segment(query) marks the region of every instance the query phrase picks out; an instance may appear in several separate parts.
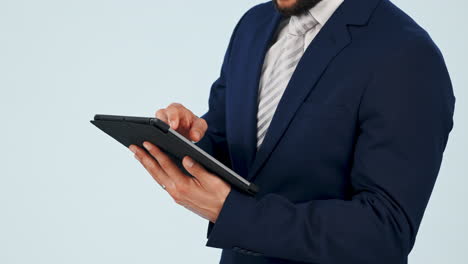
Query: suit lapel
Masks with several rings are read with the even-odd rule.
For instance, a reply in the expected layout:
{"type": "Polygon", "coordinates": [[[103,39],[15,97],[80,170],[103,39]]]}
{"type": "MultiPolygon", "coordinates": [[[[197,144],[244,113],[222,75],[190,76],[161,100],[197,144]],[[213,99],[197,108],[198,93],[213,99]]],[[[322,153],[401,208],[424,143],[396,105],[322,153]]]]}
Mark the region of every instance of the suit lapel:
{"type": "Polygon", "coordinates": [[[277,12],[272,13],[272,15],[257,26],[257,30],[254,32],[249,52],[250,62],[242,72],[246,76],[239,78],[243,80],[237,87],[236,91],[233,95],[237,98],[231,101],[237,102],[234,108],[237,112],[233,116],[234,124],[236,124],[236,129],[243,128],[243,132],[230,135],[234,140],[230,141],[237,143],[230,145],[232,152],[243,154],[234,156],[238,172],[246,176],[248,168],[253,161],[256,151],[256,119],[258,91],[259,81],[264,60],[268,47],[274,36],[279,23],[281,20],[281,15],[277,12]],[[241,105],[238,105],[240,101],[241,105]]]}
{"type": "MultiPolygon", "coordinates": [[[[347,0],[338,8],[330,19],[324,26],[305,52],[294,73],[280,101],[262,145],[258,151],[254,160],[248,171],[247,179],[252,180],[257,173],[269,157],[272,152],[285,132],[296,112],[309,93],[313,91],[317,82],[331,61],[352,41],[346,25],[353,24],[361,24],[366,22],[370,14],[370,7],[374,8],[379,0],[357,0],[353,1],[347,0]],[[375,3],[371,6],[369,3],[375,3]]],[[[250,108],[249,113],[253,113],[250,108]]],[[[251,145],[255,145],[256,140],[251,145]]]]}
{"type": "Polygon", "coordinates": [[[240,66],[233,69],[231,84],[237,89],[227,91],[229,99],[227,105],[230,120],[226,123],[228,131],[237,131],[228,135],[228,139],[233,165],[237,172],[248,179],[253,179],[270,155],[285,132],[296,111],[313,88],[332,59],[345,47],[350,43],[351,39],[346,25],[365,25],[373,10],[381,0],[345,0],[322,29],[306,51],[297,68],[281,100],[263,143],[258,152],[256,150],[256,119],[258,96],[258,88],[261,71],[266,53],[282,17],[271,4],[272,13],[254,25],[249,39],[245,39],[249,48],[244,50],[241,58],[236,58],[240,66]]]}

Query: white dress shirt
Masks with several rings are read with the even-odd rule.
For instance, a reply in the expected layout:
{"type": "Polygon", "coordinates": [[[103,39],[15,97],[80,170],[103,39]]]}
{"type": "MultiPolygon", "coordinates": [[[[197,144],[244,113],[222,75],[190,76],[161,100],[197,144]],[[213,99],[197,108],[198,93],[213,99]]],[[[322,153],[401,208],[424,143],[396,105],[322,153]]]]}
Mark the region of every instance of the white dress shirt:
{"type": "Polygon", "coordinates": [[[263,141],[279,102],[292,76],[299,61],[310,44],[320,31],[325,24],[335,11],[343,2],[343,0],[323,0],[314,7],[310,9],[307,13],[300,16],[294,16],[281,22],[277,30],[271,46],[265,56],[258,89],[257,136],[257,148],[259,148],[263,141]],[[301,52],[301,45],[304,45],[301,52]]]}
{"type": "MultiPolygon", "coordinates": [[[[317,35],[321,29],[336,10],[343,2],[345,0],[323,0],[315,6],[308,11],[314,18],[318,23],[314,28],[310,30],[305,34],[304,47],[304,52],[312,41],[317,35]]],[[[287,36],[284,35],[288,34],[288,26],[290,19],[290,17],[281,22],[277,30],[276,36],[265,57],[264,62],[262,74],[260,84],[262,84],[265,76],[268,76],[268,70],[272,65],[275,60],[279,55],[281,51],[281,45],[278,40],[287,36]]]]}
{"type": "MultiPolygon", "coordinates": [[[[314,7],[309,10],[309,13],[317,20],[318,24],[312,29],[308,31],[305,35],[304,52],[310,44],[317,35],[322,28],[329,19],[340,5],[342,4],[344,0],[323,0],[314,7]]],[[[287,26],[290,19],[286,19],[281,22],[277,32],[277,36],[275,42],[286,34],[288,33],[287,26]]],[[[266,56],[268,57],[273,56],[278,56],[275,49],[275,45],[273,44],[268,52],[266,56]]]]}
{"type": "MultiPolygon", "coordinates": [[[[317,35],[322,28],[338,7],[342,4],[344,0],[323,0],[315,6],[308,11],[314,18],[318,23],[314,28],[310,30],[305,34],[304,47],[304,52],[312,41],[317,35]]],[[[277,30],[276,37],[275,37],[271,46],[265,56],[262,74],[260,81],[260,86],[259,88],[260,90],[264,81],[264,77],[268,76],[268,70],[271,69],[275,60],[279,55],[281,51],[281,45],[278,40],[287,36],[284,35],[288,34],[288,26],[290,19],[290,17],[281,22],[277,30]]]]}

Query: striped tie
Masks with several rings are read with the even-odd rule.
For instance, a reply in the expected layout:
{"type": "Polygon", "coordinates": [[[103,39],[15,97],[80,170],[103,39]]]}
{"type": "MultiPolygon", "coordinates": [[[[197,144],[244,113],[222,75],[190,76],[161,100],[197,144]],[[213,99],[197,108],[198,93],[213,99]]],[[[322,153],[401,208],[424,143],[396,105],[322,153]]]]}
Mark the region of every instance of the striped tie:
{"type": "Polygon", "coordinates": [[[305,33],[314,27],[318,23],[308,11],[307,13],[300,16],[294,16],[289,20],[288,29],[288,33],[283,35],[270,49],[268,53],[273,52],[280,53],[276,58],[271,58],[267,55],[268,60],[265,60],[259,87],[259,97],[257,117],[257,149],[261,146],[274,115],[279,102],[296,68],[296,67],[304,52],[304,37],[305,33]]]}

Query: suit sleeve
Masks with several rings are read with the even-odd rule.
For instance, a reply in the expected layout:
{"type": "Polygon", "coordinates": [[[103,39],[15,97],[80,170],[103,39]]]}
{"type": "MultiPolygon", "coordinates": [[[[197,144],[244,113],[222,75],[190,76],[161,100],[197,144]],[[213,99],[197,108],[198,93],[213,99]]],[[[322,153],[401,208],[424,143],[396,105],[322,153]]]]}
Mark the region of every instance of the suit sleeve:
{"type": "Polygon", "coordinates": [[[296,204],[277,194],[268,194],[260,198],[252,198],[234,190],[228,196],[217,221],[210,233],[207,246],[228,249],[238,249],[259,255],[297,261],[317,263],[404,263],[414,243],[415,238],[438,173],[452,123],[455,99],[453,95],[451,84],[443,59],[438,49],[426,36],[404,46],[380,62],[362,96],[359,111],[359,124],[360,130],[356,145],[351,175],[352,195],[349,200],[315,200],[296,204]]]}

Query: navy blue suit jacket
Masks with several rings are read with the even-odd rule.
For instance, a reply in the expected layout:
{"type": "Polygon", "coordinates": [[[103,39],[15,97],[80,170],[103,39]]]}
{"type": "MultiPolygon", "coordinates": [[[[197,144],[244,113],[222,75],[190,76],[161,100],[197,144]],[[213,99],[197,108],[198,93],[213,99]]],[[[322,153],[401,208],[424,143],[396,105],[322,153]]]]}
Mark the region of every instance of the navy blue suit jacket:
{"type": "Polygon", "coordinates": [[[256,152],[256,134],[257,90],[264,57],[281,17],[271,2],[255,6],[243,16],[235,29],[226,54],[220,76],[211,89],[209,101],[209,110],[204,116],[209,126],[206,136],[197,144],[233,168],[238,173],[259,186],[261,192],[254,198],[235,190],[231,191],[215,224],[210,224],[207,246],[223,249],[221,263],[294,263],[298,262],[335,264],[352,263],[365,264],[406,263],[438,173],[452,123],[455,102],[448,73],[442,55],[427,33],[409,17],[387,0],[345,0],[321,30],[305,52],[280,102],[262,146],[256,152]]]}

